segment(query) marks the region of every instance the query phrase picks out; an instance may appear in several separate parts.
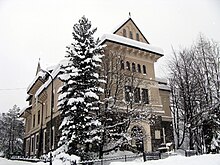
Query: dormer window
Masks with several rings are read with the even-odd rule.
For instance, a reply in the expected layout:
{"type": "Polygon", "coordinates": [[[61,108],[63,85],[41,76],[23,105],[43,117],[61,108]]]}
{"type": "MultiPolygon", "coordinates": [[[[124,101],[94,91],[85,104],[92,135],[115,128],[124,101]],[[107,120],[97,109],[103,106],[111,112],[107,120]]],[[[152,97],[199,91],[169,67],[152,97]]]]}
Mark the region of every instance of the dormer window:
{"type": "Polygon", "coordinates": [[[136,40],[139,41],[140,40],[139,35],[139,33],[136,33],[136,40]]]}
{"type": "Polygon", "coordinates": [[[127,29],[123,29],[123,36],[126,37],[127,37],[126,30],[127,29]]]}
{"type": "Polygon", "coordinates": [[[133,34],[131,30],[130,33],[130,39],[133,39],[133,34]]]}

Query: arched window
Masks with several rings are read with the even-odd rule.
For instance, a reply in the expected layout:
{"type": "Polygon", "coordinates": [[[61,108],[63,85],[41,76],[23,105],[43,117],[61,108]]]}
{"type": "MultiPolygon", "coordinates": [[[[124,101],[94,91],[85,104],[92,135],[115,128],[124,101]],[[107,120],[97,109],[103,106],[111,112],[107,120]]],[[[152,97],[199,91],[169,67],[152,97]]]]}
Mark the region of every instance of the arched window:
{"type": "Polygon", "coordinates": [[[131,30],[130,33],[130,39],[133,39],[133,34],[131,30]]]}
{"type": "Polygon", "coordinates": [[[136,40],[139,41],[140,40],[139,37],[139,33],[136,33],[136,40]]]}
{"type": "Polygon", "coordinates": [[[135,72],[136,72],[136,68],[135,63],[132,63],[132,71],[135,72]]]}
{"type": "Polygon", "coordinates": [[[146,74],[146,67],[147,66],[143,65],[143,74],[146,74]]]}
{"type": "Polygon", "coordinates": [[[121,60],[121,69],[124,69],[124,62],[125,61],[121,60]]]}
{"type": "Polygon", "coordinates": [[[130,71],[130,64],[127,60],[126,65],[127,68],[126,69],[130,71]]]}
{"type": "Polygon", "coordinates": [[[139,63],[137,66],[138,73],[141,73],[141,67],[139,63]]]}
{"type": "Polygon", "coordinates": [[[127,37],[126,30],[127,29],[123,29],[123,36],[126,37],[127,37]]]}

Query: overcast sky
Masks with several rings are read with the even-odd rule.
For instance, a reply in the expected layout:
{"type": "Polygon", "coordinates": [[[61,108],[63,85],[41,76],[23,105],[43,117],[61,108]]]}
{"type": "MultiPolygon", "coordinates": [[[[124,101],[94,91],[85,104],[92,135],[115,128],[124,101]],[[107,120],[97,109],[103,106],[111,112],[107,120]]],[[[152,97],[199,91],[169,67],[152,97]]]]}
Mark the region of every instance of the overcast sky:
{"type": "Polygon", "coordinates": [[[65,54],[65,47],[71,43],[72,35],[72,26],[84,15],[91,21],[93,26],[98,28],[96,36],[100,36],[105,33],[107,33],[113,29],[124,20],[128,18],[128,13],[131,12],[131,17],[151,44],[162,48],[165,52],[165,56],[158,60],[156,67],[157,75],[165,78],[167,61],[172,53],[171,46],[178,50],[180,47],[186,47],[192,44],[198,37],[200,32],[210,39],[220,42],[220,0],[107,0],[19,0],[0,0],[0,73],[1,77],[0,86],[0,112],[5,112],[16,104],[22,109],[27,104],[25,101],[27,95],[25,90],[34,78],[39,57],[41,59],[41,63],[44,68],[57,63],[62,60],[65,54]]]}

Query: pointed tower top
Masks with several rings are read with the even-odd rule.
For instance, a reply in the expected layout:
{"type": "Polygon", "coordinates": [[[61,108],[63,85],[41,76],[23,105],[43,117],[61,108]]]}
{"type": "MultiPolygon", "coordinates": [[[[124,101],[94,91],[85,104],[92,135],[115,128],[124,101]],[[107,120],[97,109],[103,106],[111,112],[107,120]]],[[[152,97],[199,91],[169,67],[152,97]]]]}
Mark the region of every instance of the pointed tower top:
{"type": "Polygon", "coordinates": [[[40,62],[40,57],[38,63],[37,67],[36,76],[38,73],[41,69],[40,62]]]}
{"type": "Polygon", "coordinates": [[[129,18],[131,18],[131,12],[129,12],[129,18]]]}

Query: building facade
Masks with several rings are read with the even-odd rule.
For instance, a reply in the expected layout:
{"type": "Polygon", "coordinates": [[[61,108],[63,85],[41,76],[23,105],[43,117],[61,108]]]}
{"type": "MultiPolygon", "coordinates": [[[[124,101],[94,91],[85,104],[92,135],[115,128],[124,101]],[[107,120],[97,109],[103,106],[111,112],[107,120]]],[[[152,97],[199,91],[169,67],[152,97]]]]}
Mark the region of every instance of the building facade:
{"type": "MultiPolygon", "coordinates": [[[[107,70],[118,71],[114,69],[120,68],[118,74],[123,74],[125,78],[117,85],[112,88],[118,88],[119,85],[121,89],[116,91],[118,91],[117,103],[122,110],[130,110],[132,113],[148,117],[142,118],[137,118],[131,121],[128,131],[132,138],[130,142],[131,145],[138,150],[144,150],[148,152],[156,151],[160,146],[163,143],[173,142],[172,121],[170,106],[170,101],[169,97],[170,91],[166,81],[155,77],[154,64],[157,60],[163,56],[163,51],[159,48],[150,45],[148,41],[131,18],[129,18],[114,30],[112,34],[105,34],[101,39],[101,44],[105,44],[105,55],[103,65],[103,73],[107,70]],[[140,148],[140,143],[143,144],[140,148]]],[[[62,84],[62,82],[56,77],[59,74],[60,64],[56,66],[46,69],[46,73],[40,71],[40,63],[38,66],[36,75],[33,81],[29,86],[27,90],[29,106],[23,110],[21,115],[25,120],[24,152],[26,157],[34,156],[39,157],[39,156],[57,148],[60,135],[59,136],[60,115],[57,109],[58,96],[57,91],[62,84]],[[51,118],[52,120],[52,128],[51,125],[51,118]]]]}

